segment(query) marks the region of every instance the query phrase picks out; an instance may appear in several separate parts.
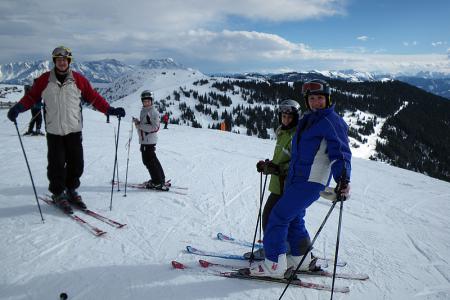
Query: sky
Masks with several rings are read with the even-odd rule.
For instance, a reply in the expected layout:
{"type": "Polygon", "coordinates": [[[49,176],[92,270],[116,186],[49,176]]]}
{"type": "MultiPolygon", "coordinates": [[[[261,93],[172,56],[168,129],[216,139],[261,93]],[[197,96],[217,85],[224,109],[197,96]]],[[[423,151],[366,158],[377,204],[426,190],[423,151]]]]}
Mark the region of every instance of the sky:
{"type": "Polygon", "coordinates": [[[444,0],[419,1],[415,0],[286,0],[268,1],[246,0],[156,0],[152,1],[136,0],[63,1],[1,0],[0,5],[0,64],[17,61],[49,59],[51,51],[58,45],[64,45],[72,49],[75,61],[85,61],[112,58],[132,64],[144,59],[171,57],[178,62],[206,73],[229,72],[272,72],[350,69],[380,73],[400,73],[409,74],[423,71],[450,72],[450,1],[444,0]]]}

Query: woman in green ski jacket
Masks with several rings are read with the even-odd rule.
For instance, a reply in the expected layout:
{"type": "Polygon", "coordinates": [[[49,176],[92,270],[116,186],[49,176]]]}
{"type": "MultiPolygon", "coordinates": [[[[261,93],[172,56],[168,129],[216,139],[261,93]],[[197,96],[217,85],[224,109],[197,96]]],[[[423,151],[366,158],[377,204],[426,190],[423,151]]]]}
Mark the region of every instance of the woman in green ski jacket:
{"type": "Polygon", "coordinates": [[[271,176],[269,187],[270,194],[263,209],[262,223],[263,231],[265,230],[269,217],[271,211],[283,193],[284,181],[288,172],[291,155],[291,142],[296,131],[296,127],[298,123],[300,108],[299,103],[293,100],[284,100],[279,105],[279,121],[280,125],[276,130],[276,144],[272,160],[259,161],[257,164],[257,171],[267,175],[270,174],[271,176]]]}

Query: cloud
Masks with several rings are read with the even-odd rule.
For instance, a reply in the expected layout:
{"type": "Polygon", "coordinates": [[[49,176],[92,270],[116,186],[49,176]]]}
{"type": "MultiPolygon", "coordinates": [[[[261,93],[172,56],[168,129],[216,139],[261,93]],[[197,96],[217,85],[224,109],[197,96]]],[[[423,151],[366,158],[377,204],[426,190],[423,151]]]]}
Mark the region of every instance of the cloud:
{"type": "Polygon", "coordinates": [[[418,45],[418,42],[417,41],[407,42],[409,41],[404,41],[402,44],[407,47],[410,46],[414,46],[418,45]]]}
{"type": "Polygon", "coordinates": [[[448,42],[438,41],[437,42],[433,42],[430,44],[434,47],[443,46],[441,45],[446,45],[447,43],[448,42]]]}
{"type": "Polygon", "coordinates": [[[364,36],[360,36],[355,39],[362,41],[366,41],[370,38],[368,36],[362,35],[364,36]]]}
{"type": "MultiPolygon", "coordinates": [[[[362,47],[342,49],[315,49],[303,43],[291,41],[277,34],[246,30],[236,30],[233,22],[236,18],[254,22],[288,22],[323,18],[346,14],[346,0],[289,0],[269,1],[247,0],[208,0],[124,1],[120,0],[98,1],[85,0],[61,1],[4,0],[0,2],[0,36],[2,43],[0,63],[20,60],[49,58],[52,48],[61,44],[72,48],[75,61],[113,58],[133,63],[146,58],[171,57],[184,64],[207,72],[238,71],[328,69],[348,69],[396,71],[425,68],[450,69],[447,55],[424,55],[410,56],[371,52],[362,47]]],[[[356,39],[365,42],[370,37],[363,35],[356,39]]],[[[418,42],[404,42],[412,46],[418,42]]]]}

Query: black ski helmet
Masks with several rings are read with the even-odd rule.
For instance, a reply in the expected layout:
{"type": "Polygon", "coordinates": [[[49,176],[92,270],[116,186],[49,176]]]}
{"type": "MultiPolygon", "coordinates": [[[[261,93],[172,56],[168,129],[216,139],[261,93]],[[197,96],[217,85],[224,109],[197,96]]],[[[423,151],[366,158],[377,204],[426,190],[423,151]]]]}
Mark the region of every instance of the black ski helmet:
{"type": "Polygon", "coordinates": [[[153,103],[154,97],[154,93],[149,90],[144,90],[141,94],[141,101],[145,100],[146,99],[151,99],[153,103]]]}
{"type": "Polygon", "coordinates": [[[278,118],[279,124],[282,124],[281,119],[282,121],[282,113],[293,115],[293,120],[290,126],[289,127],[291,128],[297,125],[300,113],[300,106],[298,102],[294,100],[288,99],[281,101],[279,105],[278,106],[278,118]]]}
{"type": "Polygon", "coordinates": [[[302,85],[302,92],[303,96],[306,106],[309,110],[311,109],[309,105],[308,98],[309,95],[324,95],[326,98],[326,106],[327,108],[331,106],[332,105],[331,98],[331,93],[329,84],[325,81],[320,79],[316,79],[306,82],[302,85]]]}

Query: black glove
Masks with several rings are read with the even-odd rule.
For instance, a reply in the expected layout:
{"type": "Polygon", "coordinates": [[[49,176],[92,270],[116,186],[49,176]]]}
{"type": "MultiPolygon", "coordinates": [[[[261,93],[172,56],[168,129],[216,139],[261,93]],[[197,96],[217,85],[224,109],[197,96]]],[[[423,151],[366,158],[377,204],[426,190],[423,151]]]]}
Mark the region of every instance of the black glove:
{"type": "Polygon", "coordinates": [[[264,161],[259,161],[256,166],[258,172],[261,172],[266,175],[272,174],[275,175],[279,175],[280,173],[280,169],[278,165],[267,159],[264,161]]]}
{"type": "Polygon", "coordinates": [[[266,162],[261,160],[256,164],[257,172],[261,173],[262,171],[263,173],[265,163],[266,162]]]}
{"type": "Polygon", "coordinates": [[[23,104],[19,103],[16,104],[10,108],[7,114],[8,119],[12,121],[12,122],[16,122],[16,119],[21,112],[25,111],[23,104]]]}
{"type": "Polygon", "coordinates": [[[122,118],[126,116],[124,108],[120,107],[114,108],[115,107],[110,107],[107,112],[108,115],[114,115],[120,118],[122,118]]]}
{"type": "Polygon", "coordinates": [[[266,161],[264,165],[263,175],[264,174],[266,175],[270,174],[275,175],[279,175],[280,173],[280,167],[276,164],[271,161],[266,161]]]}

